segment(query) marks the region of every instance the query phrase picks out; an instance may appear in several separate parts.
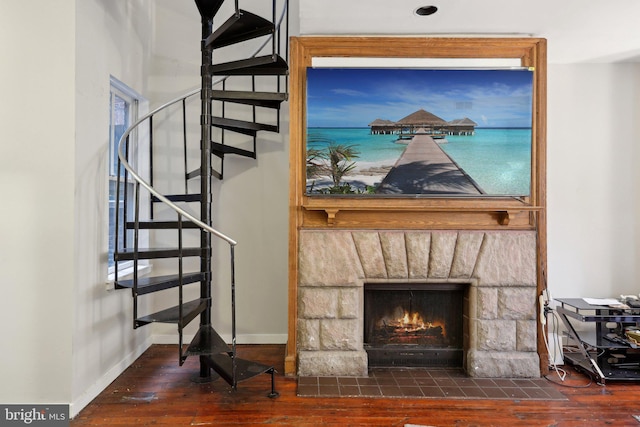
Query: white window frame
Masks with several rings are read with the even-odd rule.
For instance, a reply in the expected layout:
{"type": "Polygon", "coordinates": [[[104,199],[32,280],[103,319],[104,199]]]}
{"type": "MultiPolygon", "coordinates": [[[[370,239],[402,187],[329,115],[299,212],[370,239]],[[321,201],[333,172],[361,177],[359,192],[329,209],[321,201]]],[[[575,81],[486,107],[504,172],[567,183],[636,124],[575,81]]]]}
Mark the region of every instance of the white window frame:
{"type": "MultiPolygon", "coordinates": [[[[111,209],[111,182],[118,180],[116,161],[118,141],[116,140],[115,129],[113,122],[114,110],[114,97],[117,96],[129,103],[128,122],[127,127],[131,125],[148,110],[148,101],[133,89],[114,77],[110,75],[109,113],[109,140],[107,174],[107,207],[107,230],[108,246],[110,246],[112,226],[110,213],[111,209]]],[[[136,129],[131,133],[129,142],[131,157],[130,164],[143,176],[147,173],[146,166],[148,162],[148,151],[139,148],[148,140],[148,130],[142,125],[142,130],[136,129]]],[[[111,265],[111,258],[110,248],[107,248],[107,284],[112,285],[115,278],[115,268],[117,264],[119,278],[125,278],[133,274],[133,261],[115,263],[111,265]]],[[[138,262],[138,273],[146,273],[152,267],[146,259],[138,262]]],[[[147,231],[140,231],[139,240],[140,245],[147,245],[149,238],[147,231]]],[[[148,202],[148,197],[140,197],[141,214],[145,213],[148,202]]],[[[129,183],[136,182],[129,178],[129,183]]]]}

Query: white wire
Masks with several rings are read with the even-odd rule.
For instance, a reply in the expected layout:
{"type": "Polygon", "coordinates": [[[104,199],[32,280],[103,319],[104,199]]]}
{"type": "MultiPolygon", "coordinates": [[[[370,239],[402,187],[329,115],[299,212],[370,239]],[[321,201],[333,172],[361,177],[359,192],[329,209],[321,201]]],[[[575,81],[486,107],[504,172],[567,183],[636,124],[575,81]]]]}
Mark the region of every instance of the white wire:
{"type": "MultiPolygon", "coordinates": [[[[552,318],[554,338],[554,351],[552,355],[551,352],[548,337],[548,332],[543,332],[543,337],[549,360],[550,367],[555,371],[561,381],[564,382],[566,377],[567,373],[564,369],[558,367],[556,362],[557,352],[561,345],[560,340],[558,336],[558,327],[557,316],[555,312],[551,308],[552,318]]],[[[547,317],[548,310],[544,310],[545,321],[547,317]]]]}

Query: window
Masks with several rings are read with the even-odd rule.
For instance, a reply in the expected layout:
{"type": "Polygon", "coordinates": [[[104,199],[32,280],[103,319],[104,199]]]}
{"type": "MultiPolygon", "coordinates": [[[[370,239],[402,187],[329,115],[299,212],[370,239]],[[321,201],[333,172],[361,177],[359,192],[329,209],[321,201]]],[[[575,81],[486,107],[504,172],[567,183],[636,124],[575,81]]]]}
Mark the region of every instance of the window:
{"type": "MultiPolygon", "coordinates": [[[[112,279],[115,271],[115,264],[113,257],[115,247],[116,225],[116,204],[120,209],[119,214],[121,219],[125,215],[123,203],[116,203],[117,187],[120,183],[120,201],[124,200],[124,184],[129,195],[133,194],[134,184],[130,179],[125,183],[124,167],[118,176],[118,144],[125,131],[137,120],[141,96],[124,84],[112,77],[110,91],[110,118],[109,141],[109,164],[108,168],[109,178],[109,224],[108,271],[109,279],[112,279]]],[[[130,135],[130,148],[136,151],[138,134],[135,130],[130,135]]],[[[125,269],[132,269],[133,262],[119,263],[119,273],[125,273],[125,269]]],[[[138,152],[134,152],[130,162],[134,168],[139,164],[138,152]]],[[[132,245],[132,237],[129,232],[127,239],[127,246],[132,245]]],[[[127,214],[132,212],[132,203],[127,204],[127,214]]],[[[118,232],[122,235],[122,221],[120,221],[118,232]]],[[[122,246],[123,242],[118,243],[122,246]]]]}

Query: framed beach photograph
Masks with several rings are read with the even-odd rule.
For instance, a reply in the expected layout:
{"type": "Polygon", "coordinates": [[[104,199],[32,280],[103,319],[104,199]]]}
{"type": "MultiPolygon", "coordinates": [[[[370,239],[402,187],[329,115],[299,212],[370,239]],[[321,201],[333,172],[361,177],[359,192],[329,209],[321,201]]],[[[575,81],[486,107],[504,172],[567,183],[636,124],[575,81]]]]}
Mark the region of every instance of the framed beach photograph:
{"type": "Polygon", "coordinates": [[[306,75],[306,195],[312,196],[403,197],[527,197],[531,194],[533,103],[533,69],[528,67],[468,68],[407,68],[387,67],[365,68],[307,67],[306,75]]]}
{"type": "Polygon", "coordinates": [[[546,40],[538,38],[359,37],[344,36],[328,37],[292,37],[290,73],[290,191],[292,227],[315,228],[331,227],[422,228],[494,228],[529,229],[543,222],[546,196],[546,40]]]}

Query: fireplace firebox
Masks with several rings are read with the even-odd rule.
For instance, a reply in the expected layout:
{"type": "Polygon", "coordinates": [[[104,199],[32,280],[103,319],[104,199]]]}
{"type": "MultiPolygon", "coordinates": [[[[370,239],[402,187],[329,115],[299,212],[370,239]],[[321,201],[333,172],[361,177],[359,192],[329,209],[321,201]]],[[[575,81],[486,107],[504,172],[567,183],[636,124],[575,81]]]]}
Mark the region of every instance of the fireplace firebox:
{"type": "Polygon", "coordinates": [[[364,289],[364,348],[367,353],[370,367],[463,367],[464,325],[464,298],[467,285],[455,283],[366,283],[364,289]]]}

